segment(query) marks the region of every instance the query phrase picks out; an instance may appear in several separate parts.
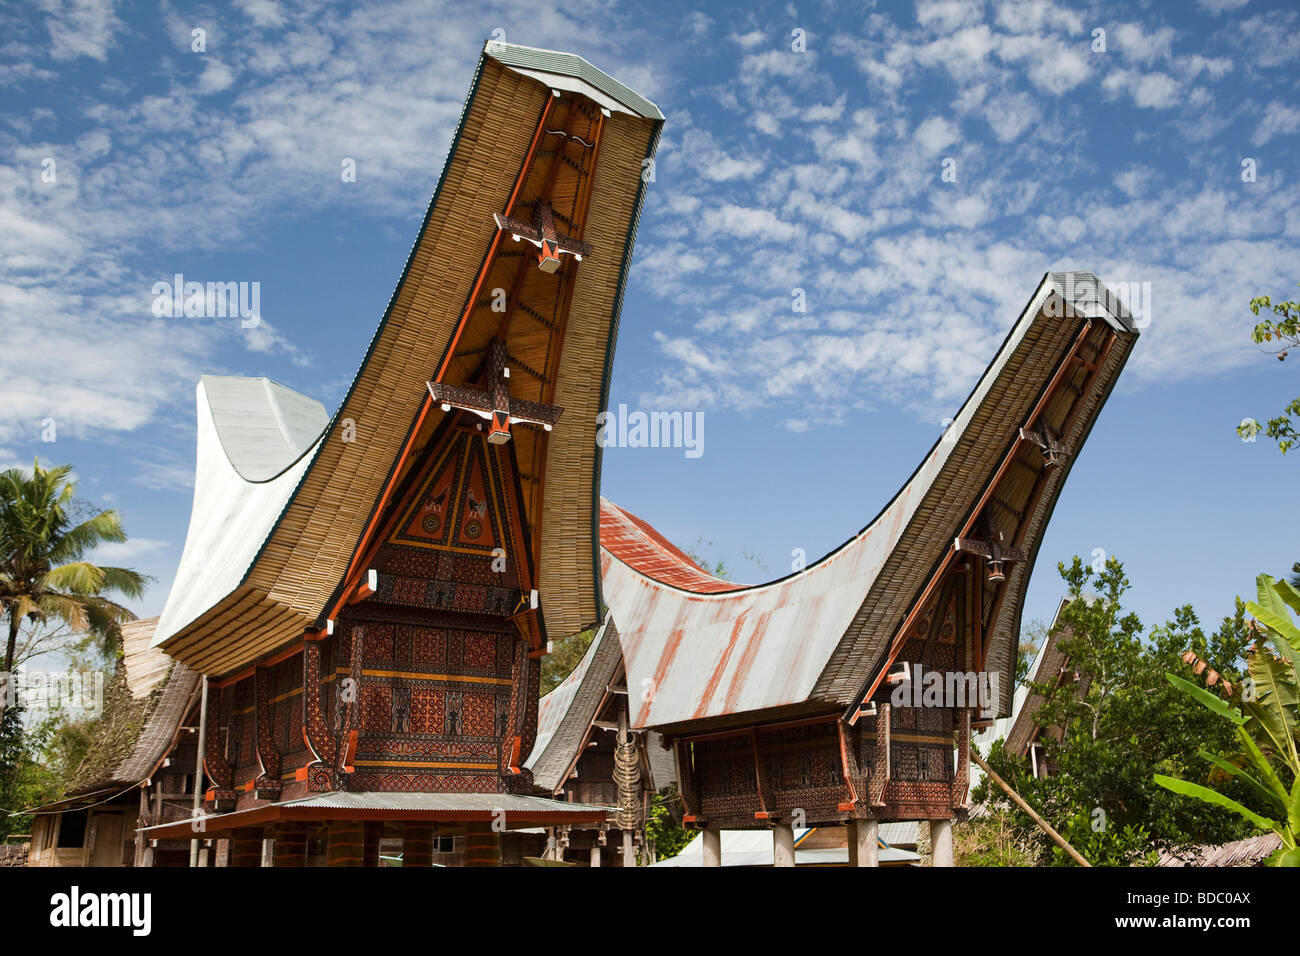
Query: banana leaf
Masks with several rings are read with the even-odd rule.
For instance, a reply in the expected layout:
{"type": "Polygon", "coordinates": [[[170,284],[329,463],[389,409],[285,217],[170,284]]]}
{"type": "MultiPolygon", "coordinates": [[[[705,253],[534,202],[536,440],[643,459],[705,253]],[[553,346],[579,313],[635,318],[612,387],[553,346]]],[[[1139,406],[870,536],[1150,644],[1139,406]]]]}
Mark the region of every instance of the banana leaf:
{"type": "Polygon", "coordinates": [[[1240,778],[1249,784],[1263,799],[1283,812],[1287,812],[1289,797],[1285,800],[1250,774],[1243,768],[1236,765],[1203,749],[1198,752],[1200,757],[1210,762],[1230,775],[1240,778]]]}
{"type": "Polygon", "coordinates": [[[1235,801],[1207,787],[1161,774],[1154,774],[1154,781],[1159,785],[1175,793],[1182,795],[1194,797],[1207,803],[1223,807],[1239,814],[1258,827],[1280,833],[1283,828],[1278,822],[1264,817],[1235,801]]]}
{"type": "Polygon", "coordinates": [[[1166,677],[1173,686],[1198,701],[1209,710],[1217,715],[1227,718],[1240,727],[1247,722],[1247,718],[1217,695],[1185,680],[1171,673],[1167,673],[1166,677]]]}

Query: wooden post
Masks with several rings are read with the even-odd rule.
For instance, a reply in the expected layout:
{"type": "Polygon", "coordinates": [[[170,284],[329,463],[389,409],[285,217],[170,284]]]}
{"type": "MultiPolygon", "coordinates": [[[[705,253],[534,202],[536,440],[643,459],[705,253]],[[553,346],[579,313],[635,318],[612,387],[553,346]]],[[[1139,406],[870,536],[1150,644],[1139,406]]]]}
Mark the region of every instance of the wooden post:
{"type": "Polygon", "coordinates": [[[970,747],[970,757],[1013,801],[1019,807],[1064,850],[1082,867],[1091,867],[1090,863],[1062,837],[1021,798],[987,763],[978,753],[975,747],[970,747]]]}
{"type": "Polygon", "coordinates": [[[954,867],[954,860],[952,834],[952,823],[950,819],[930,819],[931,861],[931,867],[954,867]]]}
{"type": "Polygon", "coordinates": [[[359,821],[332,821],[328,826],[327,841],[327,865],[331,867],[342,867],[361,866],[363,862],[363,853],[364,833],[363,824],[359,821]]]}
{"type": "Polygon", "coordinates": [[[231,834],[228,865],[232,867],[260,867],[262,862],[262,852],[263,834],[260,828],[247,827],[234,829],[231,834]]]}
{"type": "Polygon", "coordinates": [[[306,866],[308,831],[306,825],[289,823],[276,825],[274,833],[273,866],[293,868],[306,866]]]}
{"type": "Polygon", "coordinates": [[[848,827],[849,866],[858,867],[879,867],[878,841],[878,821],[871,819],[850,820],[848,827]]]}
{"type": "Polygon", "coordinates": [[[622,865],[625,867],[632,867],[636,865],[634,845],[634,833],[630,830],[622,830],[622,846],[623,856],[622,865]]]}
{"type": "Polygon", "coordinates": [[[433,860],[434,825],[426,823],[405,823],[403,835],[403,867],[431,867],[433,860]]]}
{"type": "Polygon", "coordinates": [[[702,846],[703,856],[702,865],[706,867],[721,867],[721,847],[720,830],[715,827],[709,826],[702,830],[702,846]]]}
{"type": "Polygon", "coordinates": [[[363,865],[367,867],[379,867],[379,845],[383,834],[384,824],[380,821],[369,821],[364,824],[363,833],[363,865]]]}
{"type": "Polygon", "coordinates": [[[464,867],[499,867],[501,863],[501,855],[499,835],[486,822],[466,825],[465,842],[464,867]]]}
{"type": "Polygon", "coordinates": [[[601,848],[598,844],[594,844],[590,849],[590,867],[601,867],[601,848]]]}
{"type": "Polygon", "coordinates": [[[776,824],[773,829],[774,843],[774,856],[773,865],[777,867],[795,867],[795,855],[793,826],[789,824],[776,824]]]}

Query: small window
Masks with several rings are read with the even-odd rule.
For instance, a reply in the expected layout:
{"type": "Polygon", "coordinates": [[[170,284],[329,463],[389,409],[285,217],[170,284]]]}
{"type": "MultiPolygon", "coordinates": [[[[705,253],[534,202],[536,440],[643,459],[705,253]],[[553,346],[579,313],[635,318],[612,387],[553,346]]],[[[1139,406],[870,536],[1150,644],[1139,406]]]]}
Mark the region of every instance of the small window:
{"type": "Polygon", "coordinates": [[[436,837],[436,851],[440,853],[449,853],[454,852],[455,845],[454,843],[455,837],[450,835],[436,837]]]}
{"type": "Polygon", "coordinates": [[[79,848],[84,846],[85,832],[88,814],[86,810],[64,812],[60,822],[57,846],[61,848],[79,848]]]}

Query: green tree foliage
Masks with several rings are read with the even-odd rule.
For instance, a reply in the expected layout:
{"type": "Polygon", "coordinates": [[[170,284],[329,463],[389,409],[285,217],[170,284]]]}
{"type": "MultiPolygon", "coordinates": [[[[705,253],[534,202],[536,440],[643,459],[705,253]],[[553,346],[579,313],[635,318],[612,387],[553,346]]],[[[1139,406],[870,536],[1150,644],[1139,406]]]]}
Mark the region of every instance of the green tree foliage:
{"type": "MultiPolygon", "coordinates": [[[[1060,678],[1030,685],[1045,700],[1034,716],[1037,724],[1061,730],[1040,737],[1052,775],[1034,778],[1029,760],[1014,757],[997,742],[988,757],[989,765],[1094,865],[1128,865],[1152,862],[1158,850],[1207,843],[1221,843],[1248,835],[1250,828],[1207,807],[1177,797],[1153,782],[1155,772],[1189,775],[1204,769],[1193,756],[1200,746],[1223,747],[1230,743],[1232,731],[1169,684],[1165,672],[1181,666],[1181,654],[1190,649],[1234,683],[1239,679],[1243,652],[1251,639],[1243,605],[1212,634],[1206,635],[1189,605],[1176,610],[1172,620],[1145,633],[1138,616],[1124,611],[1121,601],[1131,585],[1120,563],[1113,558],[1098,572],[1076,557],[1070,566],[1057,565],[1072,599],[1061,612],[1059,626],[1067,631],[1058,644],[1069,660],[1069,671],[1060,678]]],[[[1022,813],[1016,815],[1019,838],[1040,864],[1071,865],[1068,857],[1022,813]]],[[[998,787],[984,779],[972,794],[974,800],[1011,811],[1012,805],[998,787]]]]}
{"type": "Polygon", "coordinates": [[[560,684],[574,669],[580,663],[596,634],[596,629],[589,629],[554,643],[551,653],[542,658],[540,685],[540,695],[544,696],[560,684]]]}
{"type": "Polygon", "coordinates": [[[697,565],[707,573],[722,580],[730,580],[729,573],[724,559],[712,561],[703,553],[714,546],[712,541],[705,541],[702,536],[697,538],[695,544],[682,550],[696,565],[697,565]]]}
{"type": "MultiPolygon", "coordinates": [[[[1257,324],[1252,331],[1252,340],[1258,344],[1268,344],[1279,361],[1285,361],[1291,348],[1300,346],[1300,303],[1293,301],[1273,303],[1268,295],[1253,298],[1249,306],[1253,314],[1258,317],[1261,310],[1272,310],[1273,316],[1257,324]]],[[[1300,437],[1296,422],[1300,419],[1300,396],[1284,407],[1282,415],[1271,418],[1263,429],[1266,435],[1276,441],[1284,455],[1300,437]]],[[[1243,438],[1253,438],[1260,430],[1259,424],[1253,420],[1246,420],[1236,429],[1243,438]]]]}
{"type": "Polygon", "coordinates": [[[30,475],[17,468],[0,473],[0,611],[8,621],[7,642],[1,672],[13,672],[19,631],[24,620],[43,623],[51,618],[96,635],[106,650],[115,654],[120,640],[120,624],[135,619],[130,611],[105,595],[115,592],[128,598],[141,597],[148,578],[130,569],[96,565],[84,557],[100,544],[127,540],[118,512],[109,509],[77,522],[75,504],[76,483],[70,479],[70,464],[43,470],[37,461],[30,475]]]}
{"type": "Polygon", "coordinates": [[[651,800],[649,816],[645,829],[647,838],[654,840],[657,859],[662,860],[676,856],[695,838],[695,831],[686,829],[682,826],[683,809],[676,783],[658,790],[651,800]]]}
{"type": "Polygon", "coordinates": [[[17,834],[30,834],[33,816],[18,812],[57,799],[89,750],[96,724],[92,720],[73,718],[59,710],[24,725],[24,707],[14,706],[0,714],[0,843],[17,834]]]}
{"type": "Polygon", "coordinates": [[[1155,781],[1166,789],[1243,818],[1258,828],[1277,833],[1283,845],[1268,861],[1270,865],[1300,867],[1300,682],[1296,662],[1300,649],[1300,630],[1291,619],[1291,611],[1300,612],[1300,592],[1285,581],[1262,574],[1257,579],[1258,600],[1246,606],[1259,625],[1262,638],[1248,653],[1249,678],[1235,685],[1229,700],[1171,673],[1167,675],[1169,683],[1231,729],[1237,746],[1233,752],[1201,747],[1196,754],[1209,764],[1209,786],[1178,776],[1156,774],[1155,781]],[[1227,783],[1248,785],[1244,798],[1228,792],[1227,783]]]}

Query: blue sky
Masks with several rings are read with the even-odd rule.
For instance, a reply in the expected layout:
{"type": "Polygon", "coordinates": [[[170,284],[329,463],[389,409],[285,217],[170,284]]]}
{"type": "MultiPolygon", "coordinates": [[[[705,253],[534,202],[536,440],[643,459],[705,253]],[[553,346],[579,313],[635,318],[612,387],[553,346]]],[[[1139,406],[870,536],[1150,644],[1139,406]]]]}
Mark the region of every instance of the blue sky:
{"type": "Polygon", "coordinates": [[[1054,563],[1099,549],[1126,562],[1143,619],[1155,623],[1184,601],[1216,621],[1263,569],[1277,574],[1300,558],[1293,508],[1300,458],[1234,435],[1243,417],[1268,418],[1300,391],[1295,371],[1249,343],[1251,295],[1295,298],[1300,240],[1300,76],[1293,67],[1300,13],[1262,0],[1111,4],[973,2],[686,5],[671,3],[328,3],[242,0],[226,4],[37,0],[0,10],[0,464],[74,462],[86,496],[122,511],[132,542],[100,555],[157,577],[139,612],[160,612],[186,535],[193,481],[195,384],[202,373],[265,375],[336,407],[387,304],[437,177],[484,39],[576,51],[656,102],[668,117],[633,261],[614,372],[612,405],[705,412],[705,454],[688,459],[681,449],[607,449],[602,491],[687,547],[697,542],[745,581],[785,574],[794,548],[819,557],[862,527],[902,484],[964,398],[1045,270],[1082,267],[1117,282],[1151,283],[1151,323],[1069,480],[1045,540],[1029,593],[1025,619],[1050,617],[1061,590],[1054,563]],[[260,282],[262,324],[152,316],[152,284],[178,272],[193,280],[260,282]],[[341,182],[342,159],[356,159],[357,182],[341,182]],[[804,289],[807,311],[791,310],[793,289],[804,289]],[[41,442],[47,418],[56,421],[56,442],[41,442]]]}

